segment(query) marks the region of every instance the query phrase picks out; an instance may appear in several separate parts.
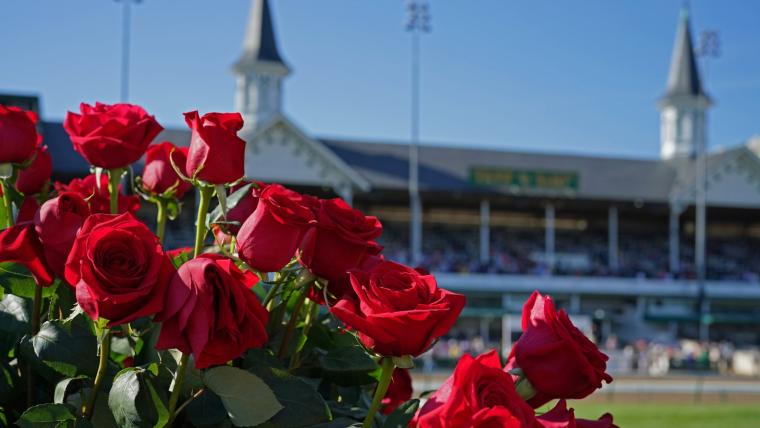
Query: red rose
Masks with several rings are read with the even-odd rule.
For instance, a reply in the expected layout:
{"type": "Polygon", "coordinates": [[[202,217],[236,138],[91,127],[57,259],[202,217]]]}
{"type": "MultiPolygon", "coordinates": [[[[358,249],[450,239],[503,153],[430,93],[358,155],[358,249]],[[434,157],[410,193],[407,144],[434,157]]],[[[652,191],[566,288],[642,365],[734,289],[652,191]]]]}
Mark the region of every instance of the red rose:
{"type": "Polygon", "coordinates": [[[584,398],[602,386],[602,381],[611,382],[613,378],[605,372],[607,357],[579,330],[573,325],[565,311],[557,311],[550,297],[545,297],[535,291],[524,305],[522,320],[523,334],[513,347],[508,361],[506,370],[519,367],[538,393],[528,401],[534,407],[538,407],[553,399],[561,398],[574,399],[584,398]]]}
{"type": "Polygon", "coordinates": [[[391,383],[382,401],[382,413],[389,414],[393,412],[398,406],[411,399],[413,392],[412,379],[408,369],[396,368],[393,373],[391,383]]]}
{"type": "Polygon", "coordinates": [[[77,235],[65,266],[65,278],[76,290],[77,301],[84,311],[94,320],[101,318],[107,319],[109,326],[120,325],[144,316],[155,314],[163,308],[166,288],[175,270],[170,260],[163,251],[156,236],[142,223],[129,213],[117,215],[94,214],[87,218],[77,235]]]}
{"type": "Polygon", "coordinates": [[[46,261],[55,274],[63,278],[65,264],[77,233],[90,213],[87,203],[80,195],[70,192],[63,192],[53,199],[46,201],[34,216],[35,229],[43,246],[46,261]]]}
{"type": "MultiPolygon", "coordinates": [[[[70,192],[77,193],[88,202],[92,213],[110,213],[110,197],[108,187],[108,178],[106,174],[102,174],[100,180],[100,187],[96,187],[96,178],[95,174],[91,174],[81,179],[77,178],[73,179],[67,184],[56,182],[54,187],[59,192],[70,192]]],[[[136,213],[140,207],[140,200],[138,196],[134,195],[127,196],[122,193],[122,186],[119,184],[118,209],[119,213],[129,212],[136,213]]]]}
{"type": "Polygon", "coordinates": [[[613,417],[610,413],[606,413],[597,420],[576,419],[576,428],[620,428],[614,424],[613,417]]]}
{"type": "Polygon", "coordinates": [[[154,118],[139,106],[125,103],[110,105],[97,102],[94,107],[83,102],[80,106],[80,114],[68,112],[65,119],[63,126],[72,141],[74,150],[84,157],[92,165],[106,169],[122,168],[140,159],[150,143],[163,129],[154,118]]]}
{"type": "Polygon", "coordinates": [[[316,276],[333,281],[345,277],[348,270],[356,268],[364,257],[369,254],[378,254],[382,248],[374,240],[382,234],[382,225],[375,216],[365,216],[362,212],[352,208],[340,198],[326,200],[321,200],[317,213],[317,226],[309,231],[306,235],[301,246],[300,261],[306,267],[316,276]]]}
{"type": "Polygon", "coordinates": [[[44,287],[51,285],[54,279],[50,270],[47,266],[44,259],[43,249],[32,223],[26,222],[0,231],[0,261],[5,262],[14,262],[23,265],[29,270],[37,284],[44,287]]]}
{"type": "Polygon", "coordinates": [[[294,256],[305,231],[314,221],[313,213],[304,203],[303,196],[278,184],[269,184],[261,191],[256,209],[241,226],[237,236],[237,247],[240,258],[253,268],[263,272],[273,272],[282,269],[294,256]]]}
{"type": "Polygon", "coordinates": [[[30,111],[26,111],[19,108],[0,104],[0,163],[22,163],[30,158],[33,154],[39,139],[35,124],[37,120],[36,114],[30,111]]]}
{"type": "Polygon", "coordinates": [[[474,358],[466,353],[459,361],[453,373],[428,400],[415,417],[415,426],[421,428],[466,427],[474,426],[483,427],[494,427],[494,421],[508,422],[507,427],[522,427],[533,428],[540,427],[534,416],[534,412],[516,392],[511,375],[502,370],[501,362],[496,351],[491,351],[474,358]]]}
{"type": "Polygon", "coordinates": [[[258,277],[250,272],[243,272],[229,259],[215,254],[203,254],[183,264],[173,278],[168,290],[166,307],[156,318],[162,325],[156,349],[176,348],[185,353],[193,353],[196,367],[200,369],[223,364],[241,355],[245,350],[262,346],[268,339],[265,327],[268,320],[268,313],[259,302],[251,288],[257,283],[258,277]]]}
{"type": "Polygon", "coordinates": [[[367,271],[351,271],[349,277],[356,296],[346,293],[330,310],[349,327],[358,331],[360,340],[366,347],[383,356],[417,356],[427,350],[436,339],[447,333],[454,324],[465,304],[465,296],[438,288],[434,277],[430,275],[422,275],[409,267],[390,261],[384,261],[367,271]]]}
{"type": "MultiPolygon", "coordinates": [[[[336,280],[329,281],[325,286],[326,294],[324,289],[314,286],[309,288],[308,298],[316,302],[321,305],[325,305],[325,293],[331,303],[342,298],[348,293],[355,298],[357,296],[353,290],[348,274],[344,277],[336,280]]],[[[365,271],[369,270],[386,260],[382,254],[376,255],[368,254],[359,264],[357,270],[365,271]]]]}
{"type": "Polygon", "coordinates": [[[213,184],[222,184],[234,182],[243,177],[244,173],[245,141],[238,137],[237,133],[243,126],[242,116],[238,113],[208,113],[200,117],[197,111],[184,113],[186,121],[192,132],[186,168],[186,175],[213,184]]]}
{"type": "Polygon", "coordinates": [[[39,204],[36,198],[29,196],[25,196],[17,214],[16,221],[17,223],[32,222],[39,208],[39,204]]]}
{"type": "Polygon", "coordinates": [[[146,161],[142,176],[142,186],[145,191],[156,195],[160,195],[170,189],[174,189],[173,196],[178,199],[182,199],[185,193],[192,188],[192,184],[181,179],[174,170],[171,161],[171,159],[180,171],[184,171],[187,159],[188,147],[177,147],[170,142],[166,141],[159,144],[152,145],[147,149],[146,156],[146,161]]]}
{"type": "Polygon", "coordinates": [[[567,406],[565,399],[559,400],[553,409],[537,417],[539,422],[543,428],[575,428],[577,427],[573,409],[568,409],[567,406]]]}
{"type": "MultiPolygon", "coordinates": [[[[226,224],[226,231],[230,233],[228,235],[221,227],[214,225],[213,229],[215,237],[216,243],[220,245],[230,244],[231,235],[237,235],[243,222],[254,212],[257,206],[260,193],[266,186],[264,183],[256,182],[257,187],[253,186],[237,204],[227,212],[226,219],[229,222],[236,222],[240,225],[226,224]]],[[[244,181],[232,187],[230,192],[231,194],[251,183],[247,181],[244,181]]]]}
{"type": "Polygon", "coordinates": [[[553,409],[545,413],[537,418],[544,428],[619,428],[613,422],[613,418],[611,414],[607,413],[602,416],[597,420],[576,419],[572,408],[568,409],[566,401],[563,399],[558,401],[553,409]]]}
{"type": "Polygon", "coordinates": [[[31,195],[40,193],[49,181],[52,174],[52,159],[49,153],[44,146],[36,147],[36,154],[34,159],[28,167],[19,171],[18,177],[16,183],[16,189],[26,195],[31,195]]]}

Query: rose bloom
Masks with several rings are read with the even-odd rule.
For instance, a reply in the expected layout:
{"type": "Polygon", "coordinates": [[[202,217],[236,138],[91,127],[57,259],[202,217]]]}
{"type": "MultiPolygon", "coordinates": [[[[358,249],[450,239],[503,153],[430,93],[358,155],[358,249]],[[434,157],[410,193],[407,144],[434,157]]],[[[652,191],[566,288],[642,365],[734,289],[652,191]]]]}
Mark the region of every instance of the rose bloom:
{"type": "Polygon", "coordinates": [[[79,194],[71,192],[63,192],[53,199],[46,201],[34,216],[35,229],[43,246],[46,262],[58,277],[63,277],[65,264],[77,233],[90,213],[87,203],[79,194]]]}
{"type": "MultiPolygon", "coordinates": [[[[78,194],[87,201],[92,213],[110,213],[110,196],[108,188],[108,175],[102,174],[100,180],[100,187],[96,187],[96,178],[95,174],[91,174],[83,178],[77,178],[73,179],[67,184],[56,182],[54,186],[57,192],[72,192],[78,194]]],[[[136,195],[124,195],[122,192],[122,186],[119,184],[118,209],[119,213],[127,212],[136,213],[140,207],[140,198],[136,195]]]]}
{"type": "Polygon", "coordinates": [[[303,241],[299,258],[302,264],[316,276],[332,281],[336,281],[346,276],[348,270],[356,268],[367,255],[376,255],[383,249],[374,241],[382,234],[382,225],[375,216],[366,216],[360,211],[352,208],[340,198],[321,200],[317,212],[317,226],[309,231],[303,241]]]}
{"type": "Polygon", "coordinates": [[[35,197],[31,196],[24,196],[23,200],[19,208],[16,219],[16,223],[32,222],[39,208],[39,203],[35,197]]]}
{"type": "MultiPolygon", "coordinates": [[[[261,192],[267,185],[257,181],[240,201],[232,208],[227,212],[226,219],[229,222],[235,222],[239,223],[238,225],[232,224],[227,224],[225,228],[228,234],[217,225],[212,226],[216,243],[220,245],[230,244],[231,237],[237,235],[242,225],[255,210],[258,204],[258,200],[261,192]]],[[[234,186],[230,189],[230,194],[251,183],[250,181],[244,181],[234,186]]]]}
{"type": "Polygon", "coordinates": [[[16,189],[26,195],[33,195],[42,192],[45,186],[50,180],[53,168],[50,154],[45,146],[38,146],[35,151],[34,158],[30,165],[19,171],[16,183],[16,189]]]}
{"type": "Polygon", "coordinates": [[[242,116],[238,113],[208,113],[200,117],[198,111],[184,113],[186,122],[192,132],[186,167],[186,176],[214,184],[222,184],[235,182],[244,176],[245,141],[238,137],[237,133],[243,126],[242,116]]]}
{"type": "Polygon", "coordinates": [[[412,380],[408,369],[399,368],[395,368],[392,377],[391,383],[382,401],[382,413],[389,414],[393,412],[398,406],[411,399],[413,393],[412,380]]]}
{"type": "Polygon", "coordinates": [[[52,284],[54,279],[48,266],[46,265],[42,245],[39,240],[33,224],[28,221],[0,231],[0,262],[12,262],[20,264],[26,267],[30,272],[37,284],[43,287],[46,287],[52,284]]]}
{"type": "Polygon", "coordinates": [[[197,368],[201,369],[216,365],[221,365],[241,355],[245,350],[262,346],[268,339],[265,326],[268,320],[268,313],[259,302],[251,288],[258,282],[258,277],[250,271],[242,272],[231,259],[213,254],[203,254],[183,264],[173,278],[168,290],[165,309],[155,318],[163,323],[156,349],[176,348],[185,353],[192,353],[197,368]]]}
{"type": "Polygon", "coordinates": [[[558,401],[553,409],[537,417],[539,422],[543,428],[618,428],[613,422],[612,414],[607,413],[597,420],[576,419],[572,408],[568,409],[566,401],[563,399],[558,401]]]}
{"type": "Polygon", "coordinates": [[[311,210],[305,203],[303,196],[278,184],[269,184],[260,193],[256,209],[241,226],[237,236],[237,246],[239,257],[254,269],[264,272],[274,272],[280,270],[292,259],[305,232],[314,223],[314,216],[311,210]]]}
{"type": "Polygon", "coordinates": [[[541,427],[535,417],[533,409],[517,394],[511,375],[503,371],[499,357],[495,350],[474,358],[466,353],[459,361],[453,373],[429,399],[416,415],[413,426],[421,428],[468,427],[484,427],[534,428],[541,427]]]}
{"type": "Polygon", "coordinates": [[[141,317],[154,314],[163,309],[166,288],[175,271],[171,261],[162,249],[157,237],[142,223],[131,214],[125,213],[120,215],[94,214],[87,218],[78,233],[66,262],[64,275],[67,282],[75,288],[77,301],[84,311],[94,320],[101,318],[107,319],[109,327],[127,323],[141,317]]]}
{"type": "Polygon", "coordinates": [[[159,144],[151,145],[146,152],[146,161],[142,176],[142,187],[147,192],[156,195],[163,195],[168,189],[173,189],[173,196],[177,199],[182,199],[186,192],[192,188],[192,184],[183,180],[178,176],[171,163],[170,156],[174,163],[180,171],[184,171],[187,159],[188,147],[177,147],[170,142],[166,141],[159,144]]]}
{"type": "Polygon", "coordinates": [[[465,297],[437,287],[435,279],[432,275],[423,275],[411,268],[391,261],[383,261],[367,271],[351,271],[349,277],[355,296],[347,293],[330,308],[331,312],[348,326],[358,332],[359,338],[365,347],[383,356],[418,356],[429,348],[436,339],[447,333],[456,321],[465,304],[465,297]]]}
{"type": "Polygon", "coordinates": [[[579,330],[574,326],[564,310],[557,311],[550,296],[543,296],[535,291],[524,305],[522,317],[523,334],[513,346],[505,371],[519,366],[538,393],[528,401],[534,407],[538,407],[553,399],[561,398],[572,399],[584,398],[602,386],[602,381],[611,382],[613,378],[605,372],[607,357],[579,330]]]}
{"type": "Polygon", "coordinates": [[[0,104],[0,163],[22,163],[29,159],[34,153],[36,147],[40,139],[36,129],[37,115],[30,111],[26,111],[19,108],[0,104]]]}
{"type": "Polygon", "coordinates": [[[106,169],[122,168],[137,161],[142,157],[151,141],[163,130],[154,117],[150,115],[140,106],[123,103],[108,105],[97,102],[94,107],[83,102],[80,106],[80,114],[68,112],[64,121],[63,126],[71,139],[74,149],[92,165],[106,169]]]}

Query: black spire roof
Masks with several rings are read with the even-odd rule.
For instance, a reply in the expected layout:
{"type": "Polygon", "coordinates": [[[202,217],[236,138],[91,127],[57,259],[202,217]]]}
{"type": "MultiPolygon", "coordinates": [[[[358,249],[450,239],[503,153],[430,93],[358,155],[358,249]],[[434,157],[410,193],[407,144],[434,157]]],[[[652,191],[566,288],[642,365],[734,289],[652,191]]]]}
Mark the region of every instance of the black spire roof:
{"type": "Polygon", "coordinates": [[[253,0],[249,19],[243,44],[243,53],[235,65],[235,69],[245,68],[252,65],[257,62],[263,61],[285,65],[283,60],[278,51],[268,0],[253,0]]]}
{"type": "Polygon", "coordinates": [[[677,33],[672,55],[666,91],[664,98],[668,98],[688,96],[706,96],[701,85],[700,78],[692,42],[688,13],[685,8],[681,14],[681,21],[677,33]]]}

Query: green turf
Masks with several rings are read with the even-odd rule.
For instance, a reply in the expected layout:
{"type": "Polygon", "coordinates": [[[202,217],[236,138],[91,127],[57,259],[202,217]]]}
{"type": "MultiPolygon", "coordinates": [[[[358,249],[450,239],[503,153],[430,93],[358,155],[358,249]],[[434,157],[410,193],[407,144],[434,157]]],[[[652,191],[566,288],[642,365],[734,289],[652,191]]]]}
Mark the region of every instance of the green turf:
{"type": "Polygon", "coordinates": [[[722,428],[760,428],[760,403],[725,404],[715,403],[667,403],[661,404],[657,403],[615,402],[609,403],[601,401],[595,402],[572,401],[568,406],[575,408],[576,417],[588,419],[594,419],[606,412],[612,413],[616,424],[622,428],[671,428],[675,427],[722,428]]]}

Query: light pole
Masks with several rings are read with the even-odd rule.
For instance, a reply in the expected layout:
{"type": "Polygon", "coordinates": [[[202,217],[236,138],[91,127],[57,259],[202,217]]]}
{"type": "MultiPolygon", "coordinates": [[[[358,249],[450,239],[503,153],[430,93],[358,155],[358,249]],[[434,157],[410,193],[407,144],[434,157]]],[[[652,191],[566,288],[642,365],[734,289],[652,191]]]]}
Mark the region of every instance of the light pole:
{"type": "Polygon", "coordinates": [[[420,97],[419,93],[420,81],[420,34],[431,32],[429,6],[425,0],[420,1],[410,0],[407,3],[407,16],[406,31],[411,33],[412,52],[411,71],[411,139],[409,149],[409,177],[410,217],[410,256],[412,264],[417,264],[421,263],[422,243],[422,206],[419,191],[419,145],[420,97]]]}
{"type": "MultiPolygon", "coordinates": [[[[698,289],[699,333],[700,341],[704,342],[709,341],[709,303],[705,297],[706,275],[706,227],[707,215],[706,211],[707,171],[706,159],[707,149],[707,126],[703,126],[704,134],[696,148],[695,171],[696,190],[695,201],[695,265],[697,273],[698,289]]],[[[707,58],[718,58],[720,54],[719,34],[715,31],[708,30],[701,33],[697,55],[703,59],[705,81],[707,77],[707,58]]]]}
{"type": "Polygon", "coordinates": [[[130,54],[131,7],[132,3],[137,4],[141,2],[141,0],[116,0],[114,1],[122,3],[122,35],[121,58],[120,94],[120,102],[128,102],[129,82],[129,64],[130,54]]]}

